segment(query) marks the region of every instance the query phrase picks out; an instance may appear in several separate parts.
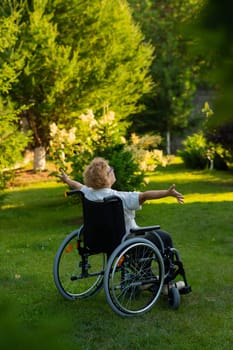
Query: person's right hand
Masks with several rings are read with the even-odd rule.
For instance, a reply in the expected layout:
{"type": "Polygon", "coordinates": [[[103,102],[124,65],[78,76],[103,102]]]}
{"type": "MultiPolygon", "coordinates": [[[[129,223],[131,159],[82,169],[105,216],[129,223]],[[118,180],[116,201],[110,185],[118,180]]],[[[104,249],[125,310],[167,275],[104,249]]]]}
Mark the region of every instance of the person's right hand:
{"type": "Polygon", "coordinates": [[[68,176],[62,168],[60,168],[60,170],[61,174],[58,174],[57,177],[59,177],[62,181],[66,183],[66,182],[69,177],[68,176]]]}

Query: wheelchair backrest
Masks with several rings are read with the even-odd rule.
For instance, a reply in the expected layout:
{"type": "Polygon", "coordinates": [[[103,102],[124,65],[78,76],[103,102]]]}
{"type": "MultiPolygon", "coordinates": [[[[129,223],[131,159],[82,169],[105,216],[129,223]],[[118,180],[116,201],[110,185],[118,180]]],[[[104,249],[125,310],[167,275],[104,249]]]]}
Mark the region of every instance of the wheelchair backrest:
{"type": "Polygon", "coordinates": [[[82,193],[83,219],[84,220],[82,232],[84,236],[84,242],[87,247],[96,253],[103,252],[109,255],[120,243],[122,238],[125,234],[125,224],[123,207],[122,202],[120,198],[116,196],[107,197],[102,201],[92,201],[87,199],[82,193]]]}

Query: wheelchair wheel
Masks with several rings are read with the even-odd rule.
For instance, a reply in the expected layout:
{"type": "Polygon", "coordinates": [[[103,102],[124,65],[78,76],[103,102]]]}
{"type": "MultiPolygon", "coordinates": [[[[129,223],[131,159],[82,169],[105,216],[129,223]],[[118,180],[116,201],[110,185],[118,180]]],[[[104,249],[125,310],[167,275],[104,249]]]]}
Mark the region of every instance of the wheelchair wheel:
{"type": "Polygon", "coordinates": [[[175,287],[173,287],[169,289],[168,294],[168,304],[171,309],[176,310],[179,308],[180,304],[180,295],[179,290],[175,287]]]}
{"type": "Polygon", "coordinates": [[[155,245],[149,241],[143,238],[133,238],[128,240],[127,240],[117,247],[110,257],[107,266],[104,277],[104,287],[107,300],[113,310],[118,314],[122,316],[132,316],[142,314],[149,310],[157,300],[161,292],[164,280],[164,267],[163,260],[159,251],[155,245]]]}
{"type": "Polygon", "coordinates": [[[103,285],[104,272],[107,260],[105,254],[101,254],[89,255],[86,261],[84,262],[77,249],[77,241],[79,230],[73,232],[65,238],[57,252],[54,262],[53,275],[55,284],[58,290],[63,297],[70,300],[87,297],[98,293],[103,285]]]}

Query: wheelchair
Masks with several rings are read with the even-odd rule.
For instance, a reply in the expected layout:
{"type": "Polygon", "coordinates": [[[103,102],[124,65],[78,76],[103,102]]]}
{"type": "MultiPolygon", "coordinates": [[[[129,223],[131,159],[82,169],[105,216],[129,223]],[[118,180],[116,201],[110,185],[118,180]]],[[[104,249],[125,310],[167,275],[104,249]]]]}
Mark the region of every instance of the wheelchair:
{"type": "Polygon", "coordinates": [[[134,316],[143,314],[151,309],[162,293],[163,286],[167,285],[167,296],[168,306],[172,309],[178,309],[181,299],[180,295],[188,293],[192,290],[187,281],[183,265],[180,259],[178,251],[174,248],[165,248],[160,238],[155,232],[161,227],[158,225],[131,229],[130,234],[125,234],[125,227],[123,207],[121,199],[116,196],[107,197],[102,201],[89,201],[80,190],[76,190],[67,191],[67,195],[79,195],[81,199],[83,212],[83,225],[65,238],[58,250],[55,257],[53,269],[54,282],[60,294],[67,300],[73,300],[95,296],[103,287],[107,301],[114,312],[121,316],[134,316]],[[178,275],[182,276],[185,287],[179,291],[176,286],[175,279],[178,275]],[[153,233],[156,237],[157,244],[146,238],[147,233],[153,233]]]}

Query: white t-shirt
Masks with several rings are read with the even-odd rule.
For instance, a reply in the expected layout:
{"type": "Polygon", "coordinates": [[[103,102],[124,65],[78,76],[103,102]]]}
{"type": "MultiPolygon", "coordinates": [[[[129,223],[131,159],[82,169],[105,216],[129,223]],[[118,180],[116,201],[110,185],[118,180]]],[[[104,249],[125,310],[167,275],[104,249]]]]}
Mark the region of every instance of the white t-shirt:
{"type": "Polygon", "coordinates": [[[84,193],[85,197],[90,200],[95,201],[103,200],[106,197],[114,195],[119,197],[122,201],[124,212],[126,229],[126,233],[129,233],[130,229],[130,228],[134,228],[138,226],[137,225],[135,221],[135,210],[137,210],[141,208],[140,204],[139,203],[139,193],[141,192],[129,192],[117,191],[110,188],[105,188],[97,190],[94,189],[83,185],[80,190],[84,193]]]}

